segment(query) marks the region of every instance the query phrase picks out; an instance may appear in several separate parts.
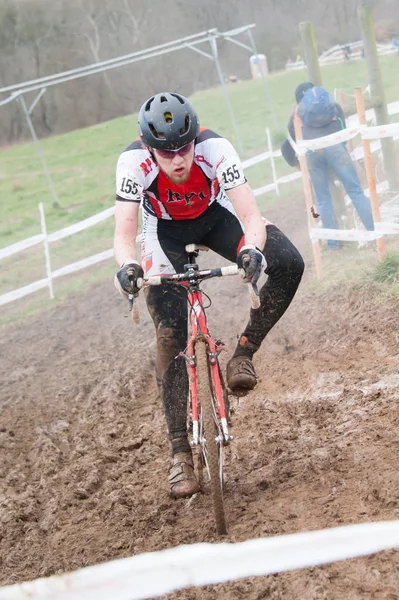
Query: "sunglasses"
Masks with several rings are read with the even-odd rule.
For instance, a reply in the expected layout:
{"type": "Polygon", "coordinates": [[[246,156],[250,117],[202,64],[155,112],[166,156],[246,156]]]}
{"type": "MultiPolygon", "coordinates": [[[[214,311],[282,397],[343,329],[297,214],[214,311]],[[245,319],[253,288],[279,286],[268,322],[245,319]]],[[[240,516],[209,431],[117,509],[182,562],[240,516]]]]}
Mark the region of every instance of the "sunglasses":
{"type": "Polygon", "coordinates": [[[190,143],[177,150],[166,150],[156,149],[156,153],[162,158],[171,160],[177,155],[182,157],[187,155],[192,150],[193,146],[193,142],[190,142],[190,143]]]}

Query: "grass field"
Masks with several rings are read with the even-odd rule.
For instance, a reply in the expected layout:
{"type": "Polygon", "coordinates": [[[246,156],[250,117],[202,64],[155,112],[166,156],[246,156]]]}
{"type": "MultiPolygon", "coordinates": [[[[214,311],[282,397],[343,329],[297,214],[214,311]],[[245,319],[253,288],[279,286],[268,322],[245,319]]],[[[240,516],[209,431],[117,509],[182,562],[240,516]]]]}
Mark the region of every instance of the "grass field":
{"type": "MultiPolygon", "coordinates": [[[[41,145],[58,197],[58,204],[54,203],[34,145],[30,143],[0,150],[0,226],[1,248],[40,232],[38,202],[44,203],[48,233],[84,219],[114,204],[114,178],[116,161],[120,153],[137,135],[137,115],[134,114],[92,127],[41,140],[41,145]]],[[[275,146],[279,145],[294,104],[294,90],[298,83],[306,79],[306,71],[277,73],[268,77],[267,83],[279,125],[275,126],[268,104],[263,82],[259,81],[244,81],[229,85],[228,89],[243,147],[242,159],[248,158],[266,149],[265,127],[270,126],[275,146]]],[[[51,246],[52,267],[56,268],[112,247],[113,224],[112,219],[51,246]]],[[[45,276],[42,248],[37,247],[2,262],[1,269],[0,294],[45,276]]],[[[237,145],[222,89],[214,88],[196,94],[191,98],[196,107],[202,123],[214,129],[237,145]]],[[[365,87],[367,83],[366,67],[363,61],[324,67],[322,73],[325,87],[329,89],[340,88],[351,94],[355,86],[365,87]]],[[[381,58],[382,73],[388,102],[399,99],[399,84],[396,77],[399,61],[399,56],[393,55],[381,58]]],[[[254,188],[272,181],[269,163],[262,163],[247,170],[248,179],[254,188]]],[[[63,294],[79,288],[86,279],[89,274],[68,278],[68,283],[55,282],[56,290],[64,290],[63,294]]],[[[273,193],[259,198],[262,209],[277,199],[273,193]]],[[[289,167],[280,159],[277,164],[279,176],[290,172],[289,167]]],[[[299,189],[299,185],[285,185],[280,191],[285,195],[292,194],[293,189],[299,189]]],[[[111,270],[109,265],[93,270],[97,275],[102,269],[111,270]]],[[[354,102],[348,95],[348,102],[354,102]]]]}

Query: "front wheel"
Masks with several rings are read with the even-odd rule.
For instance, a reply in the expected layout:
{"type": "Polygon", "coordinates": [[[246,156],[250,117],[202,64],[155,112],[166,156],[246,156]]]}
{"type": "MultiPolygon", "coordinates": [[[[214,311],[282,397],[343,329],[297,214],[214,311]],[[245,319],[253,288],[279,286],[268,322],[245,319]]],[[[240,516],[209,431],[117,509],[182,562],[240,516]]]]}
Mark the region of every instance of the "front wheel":
{"type": "Polygon", "coordinates": [[[210,475],[210,482],[217,533],[223,535],[227,534],[227,524],[225,515],[222,486],[219,468],[219,446],[220,442],[216,441],[216,437],[220,435],[216,422],[216,408],[214,404],[208,363],[207,346],[205,342],[199,340],[195,346],[195,350],[197,374],[197,389],[198,401],[201,408],[204,433],[206,439],[205,452],[205,459],[210,475]]]}

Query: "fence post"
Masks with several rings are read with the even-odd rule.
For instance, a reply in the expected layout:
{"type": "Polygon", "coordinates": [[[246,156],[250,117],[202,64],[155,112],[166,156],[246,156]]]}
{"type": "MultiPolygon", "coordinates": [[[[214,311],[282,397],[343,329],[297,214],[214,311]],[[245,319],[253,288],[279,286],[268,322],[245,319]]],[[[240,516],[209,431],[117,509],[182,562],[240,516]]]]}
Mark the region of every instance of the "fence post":
{"type": "Polygon", "coordinates": [[[52,275],[50,257],[49,246],[44,212],[43,203],[39,203],[39,207],[41,226],[43,236],[43,241],[45,257],[45,261],[47,278],[48,282],[49,294],[50,299],[54,299],[53,285],[52,280],[52,275]]]}
{"type": "Polygon", "coordinates": [[[268,150],[270,154],[270,158],[272,171],[273,180],[275,185],[277,195],[280,195],[279,192],[278,178],[277,177],[275,161],[273,153],[272,143],[271,138],[270,130],[267,126],[266,131],[266,133],[268,146],[268,150]]]}
{"type": "MultiPolygon", "coordinates": [[[[306,209],[308,220],[308,224],[309,228],[318,226],[312,212],[313,204],[313,197],[306,156],[300,154],[298,157],[300,165],[304,192],[306,204],[306,209]]],[[[313,253],[315,264],[316,272],[318,279],[322,279],[322,264],[320,242],[317,238],[317,240],[311,239],[313,253]]],[[[296,140],[300,142],[303,138],[302,131],[302,125],[298,119],[294,119],[294,123],[296,140]]]]}
{"type": "MultiPolygon", "coordinates": [[[[375,113],[377,125],[384,125],[390,123],[389,118],[379,62],[374,28],[371,11],[368,6],[360,5],[357,11],[361,28],[370,89],[370,96],[375,113]]],[[[397,173],[395,149],[393,141],[390,137],[381,140],[381,144],[384,164],[390,189],[395,190],[399,190],[399,178],[397,173]]]]}
{"type": "MultiPolygon", "coordinates": [[[[370,141],[362,138],[362,142],[364,154],[364,160],[366,171],[373,217],[375,223],[380,222],[381,220],[379,205],[379,201],[376,186],[374,167],[371,151],[370,141]]],[[[355,92],[356,104],[359,117],[359,122],[362,126],[367,124],[363,92],[361,87],[356,87],[355,92]]],[[[383,237],[376,239],[377,249],[379,259],[382,260],[385,253],[385,242],[383,237]]]]}

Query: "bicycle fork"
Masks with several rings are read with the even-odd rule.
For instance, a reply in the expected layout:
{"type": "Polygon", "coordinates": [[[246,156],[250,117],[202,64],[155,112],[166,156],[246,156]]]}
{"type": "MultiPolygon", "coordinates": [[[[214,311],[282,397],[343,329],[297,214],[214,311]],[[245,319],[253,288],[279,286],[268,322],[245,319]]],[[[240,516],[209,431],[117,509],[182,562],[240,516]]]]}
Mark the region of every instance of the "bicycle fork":
{"type": "Polygon", "coordinates": [[[214,418],[218,433],[215,441],[219,444],[225,445],[231,441],[232,437],[229,432],[223,397],[223,389],[219,369],[218,357],[220,353],[224,348],[223,344],[216,345],[214,341],[208,336],[203,334],[195,339],[190,341],[187,347],[187,352],[180,354],[185,358],[187,366],[189,381],[193,431],[191,445],[194,446],[204,443],[203,434],[200,428],[199,412],[197,390],[197,372],[194,348],[194,343],[205,343],[206,345],[209,364],[209,373],[214,393],[214,418]],[[218,410],[217,414],[216,406],[218,410]]]}

